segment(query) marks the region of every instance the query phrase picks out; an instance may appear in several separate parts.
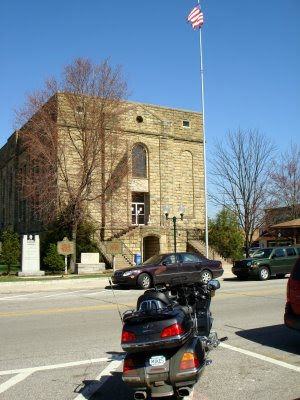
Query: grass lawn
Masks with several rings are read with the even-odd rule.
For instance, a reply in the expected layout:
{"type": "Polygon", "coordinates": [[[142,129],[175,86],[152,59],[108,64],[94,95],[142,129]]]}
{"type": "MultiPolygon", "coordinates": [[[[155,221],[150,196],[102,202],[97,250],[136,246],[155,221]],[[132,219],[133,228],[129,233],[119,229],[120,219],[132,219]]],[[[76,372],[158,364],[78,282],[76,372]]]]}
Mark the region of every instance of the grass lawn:
{"type": "MultiPolygon", "coordinates": [[[[20,266],[18,265],[14,265],[10,267],[12,268],[11,269],[10,273],[13,275],[17,273],[17,272],[21,270],[20,266]]],[[[5,274],[6,274],[7,270],[7,265],[1,265],[0,263],[0,275],[5,274]]]]}
{"type": "Polygon", "coordinates": [[[111,276],[113,272],[109,272],[104,274],[82,275],[76,275],[68,274],[67,276],[61,275],[55,274],[57,275],[46,275],[43,277],[26,277],[26,278],[16,276],[17,272],[21,270],[20,266],[12,266],[11,271],[11,275],[7,276],[8,275],[4,275],[7,271],[7,266],[5,265],[0,265],[0,283],[3,282],[10,282],[33,281],[53,280],[70,279],[75,279],[98,278],[106,278],[111,276]]]}

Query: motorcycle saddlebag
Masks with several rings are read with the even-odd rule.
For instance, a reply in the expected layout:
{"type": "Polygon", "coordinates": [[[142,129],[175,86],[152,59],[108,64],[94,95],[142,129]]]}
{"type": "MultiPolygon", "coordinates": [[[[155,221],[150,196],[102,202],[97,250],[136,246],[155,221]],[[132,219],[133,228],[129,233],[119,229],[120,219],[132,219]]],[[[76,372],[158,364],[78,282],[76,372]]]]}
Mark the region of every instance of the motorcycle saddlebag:
{"type": "Polygon", "coordinates": [[[132,312],[123,316],[123,323],[122,340],[121,345],[124,351],[135,352],[152,351],[160,348],[168,349],[180,346],[189,339],[193,332],[193,324],[188,307],[176,307],[172,309],[168,308],[152,312],[132,312]]]}

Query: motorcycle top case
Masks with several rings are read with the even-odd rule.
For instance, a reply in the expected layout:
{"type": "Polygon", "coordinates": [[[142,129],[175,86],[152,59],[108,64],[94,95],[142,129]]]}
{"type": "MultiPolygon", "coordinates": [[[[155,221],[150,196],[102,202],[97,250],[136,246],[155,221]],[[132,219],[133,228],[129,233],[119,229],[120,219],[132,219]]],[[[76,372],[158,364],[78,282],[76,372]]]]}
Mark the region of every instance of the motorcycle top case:
{"type": "Polygon", "coordinates": [[[153,351],[157,349],[163,349],[172,348],[180,346],[188,340],[192,334],[193,330],[193,324],[188,307],[176,307],[171,309],[167,308],[153,312],[145,312],[141,311],[133,312],[128,312],[124,314],[123,319],[124,324],[123,326],[121,347],[126,351],[131,352],[153,351]]]}

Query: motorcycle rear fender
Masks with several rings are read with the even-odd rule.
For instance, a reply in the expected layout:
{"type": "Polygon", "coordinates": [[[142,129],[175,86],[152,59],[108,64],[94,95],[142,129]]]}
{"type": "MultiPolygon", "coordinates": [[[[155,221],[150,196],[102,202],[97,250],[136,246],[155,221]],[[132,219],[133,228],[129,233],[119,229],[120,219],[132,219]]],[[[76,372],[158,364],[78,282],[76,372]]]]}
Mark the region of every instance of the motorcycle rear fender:
{"type": "Polygon", "coordinates": [[[126,355],[126,359],[132,359],[135,366],[135,369],[126,374],[123,373],[122,378],[125,383],[136,390],[145,390],[156,391],[157,384],[163,382],[165,387],[176,387],[191,386],[196,383],[204,370],[205,362],[205,352],[201,340],[197,337],[193,337],[184,345],[178,349],[171,351],[165,350],[153,352],[141,353],[129,353],[126,355]],[[185,352],[190,352],[196,354],[200,364],[197,368],[186,370],[180,370],[180,365],[182,357],[185,352]],[[159,368],[159,372],[155,373],[148,373],[149,369],[146,366],[148,361],[152,355],[164,355],[167,360],[165,368],[159,368]]]}

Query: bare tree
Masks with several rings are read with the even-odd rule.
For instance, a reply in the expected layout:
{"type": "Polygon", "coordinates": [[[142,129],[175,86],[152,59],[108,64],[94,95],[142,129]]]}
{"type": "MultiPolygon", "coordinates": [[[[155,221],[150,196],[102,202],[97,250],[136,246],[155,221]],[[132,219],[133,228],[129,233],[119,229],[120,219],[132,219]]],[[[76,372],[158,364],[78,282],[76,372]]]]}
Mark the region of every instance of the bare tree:
{"type": "MultiPolygon", "coordinates": [[[[100,205],[101,224],[100,232],[103,239],[105,224],[105,210],[106,198],[120,182],[127,172],[127,156],[120,157],[119,151],[121,138],[120,132],[120,118],[126,109],[122,101],[127,95],[127,85],[122,76],[120,66],[114,68],[106,61],[94,66],[89,60],[80,58],[65,67],[61,81],[53,79],[46,81],[45,89],[28,96],[25,107],[18,113],[18,119],[23,127],[20,131],[21,146],[27,156],[26,165],[21,166],[21,188],[24,198],[28,200],[32,209],[39,213],[42,219],[53,220],[59,212],[72,227],[72,239],[76,245],[77,226],[87,214],[88,204],[98,200],[100,205]],[[110,152],[108,163],[106,154],[108,147],[110,152]]],[[[73,268],[76,258],[76,249],[70,262],[73,268]]]]}
{"type": "Polygon", "coordinates": [[[239,130],[236,132],[227,134],[225,141],[216,143],[214,151],[214,158],[210,161],[211,165],[211,172],[210,174],[211,182],[214,186],[214,190],[210,195],[214,203],[227,208],[234,212],[238,219],[244,234],[246,254],[248,255],[249,249],[253,240],[253,235],[256,229],[261,225],[263,212],[267,194],[267,173],[268,167],[274,148],[268,139],[257,131],[250,130],[246,131],[239,130]]]}
{"type": "Polygon", "coordinates": [[[299,218],[300,214],[300,147],[296,144],[291,143],[289,150],[280,154],[278,161],[277,159],[273,160],[269,173],[271,180],[269,193],[271,197],[271,205],[279,207],[286,207],[286,212],[287,218],[294,219],[299,218]]]}

